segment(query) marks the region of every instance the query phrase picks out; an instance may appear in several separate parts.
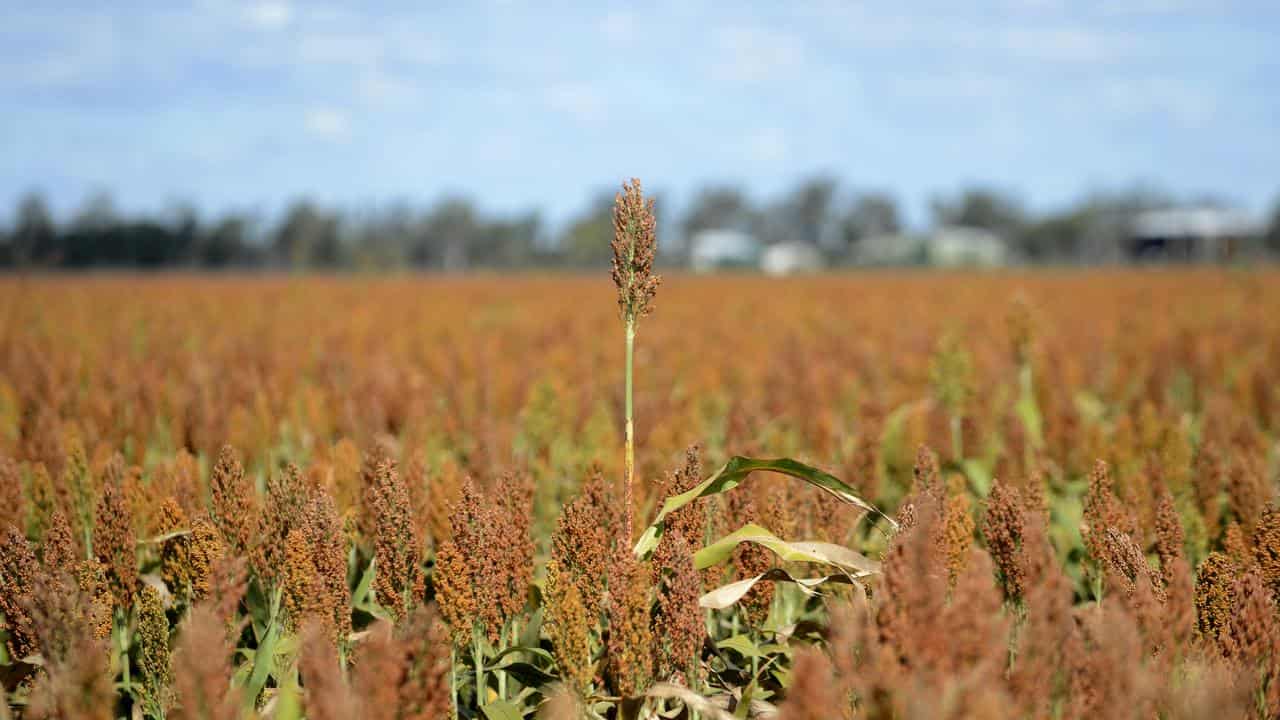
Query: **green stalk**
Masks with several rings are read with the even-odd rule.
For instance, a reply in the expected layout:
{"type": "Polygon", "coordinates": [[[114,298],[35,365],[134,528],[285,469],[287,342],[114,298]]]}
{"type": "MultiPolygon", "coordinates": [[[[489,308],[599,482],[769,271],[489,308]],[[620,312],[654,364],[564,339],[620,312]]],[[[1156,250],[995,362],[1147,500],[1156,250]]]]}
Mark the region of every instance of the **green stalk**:
{"type": "Polygon", "coordinates": [[[487,694],[484,681],[484,672],[483,655],[481,647],[481,639],[478,631],[473,631],[473,655],[474,669],[476,680],[476,697],[477,707],[482,707],[486,704],[487,694]]]}
{"type": "MultiPolygon", "coordinates": [[[[507,697],[507,673],[501,669],[495,669],[498,680],[498,692],[500,700],[505,701],[507,697]]],[[[508,626],[504,626],[501,632],[498,652],[504,650],[507,646],[506,642],[507,638],[508,626]]]]}
{"type": "Polygon", "coordinates": [[[457,687],[458,683],[457,676],[457,653],[455,645],[452,641],[450,644],[450,666],[449,670],[450,678],[450,688],[452,707],[453,710],[452,717],[455,718],[459,717],[459,713],[458,692],[457,687]]]}
{"type": "Polygon", "coordinates": [[[958,463],[964,460],[963,451],[962,424],[962,419],[959,413],[953,413],[950,418],[950,427],[954,461],[958,463]]]}
{"type": "Polygon", "coordinates": [[[628,540],[630,540],[630,532],[633,496],[634,468],[633,386],[633,363],[636,319],[629,316],[626,321],[625,370],[625,442],[624,475],[625,486],[624,511],[627,515],[624,519],[625,526],[628,530],[628,540]]]}

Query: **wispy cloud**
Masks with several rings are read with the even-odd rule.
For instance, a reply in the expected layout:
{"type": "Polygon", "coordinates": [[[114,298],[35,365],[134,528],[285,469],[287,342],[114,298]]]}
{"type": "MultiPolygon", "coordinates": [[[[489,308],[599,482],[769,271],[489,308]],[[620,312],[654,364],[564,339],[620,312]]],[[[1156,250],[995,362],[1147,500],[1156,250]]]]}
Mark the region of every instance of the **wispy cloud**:
{"type": "Polygon", "coordinates": [[[261,0],[250,4],[245,8],[243,17],[254,28],[265,30],[277,30],[287,27],[291,22],[294,16],[293,8],[289,3],[282,0],[261,0]]]}

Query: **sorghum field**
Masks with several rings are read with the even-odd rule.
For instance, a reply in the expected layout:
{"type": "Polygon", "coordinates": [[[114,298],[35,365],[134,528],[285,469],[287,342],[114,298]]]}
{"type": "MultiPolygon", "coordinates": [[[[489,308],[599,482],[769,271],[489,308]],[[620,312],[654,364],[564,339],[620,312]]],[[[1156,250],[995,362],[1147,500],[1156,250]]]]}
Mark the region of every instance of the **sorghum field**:
{"type": "Polygon", "coordinates": [[[1280,715],[1280,477],[1280,274],[1262,270],[1155,270],[978,274],[853,274],[794,279],[668,277],[634,306],[634,483],[626,483],[624,308],[609,277],[364,277],[70,276],[0,279],[0,601],[5,712],[23,718],[420,718],[621,717],[936,718],[1242,718],[1280,715]]]}

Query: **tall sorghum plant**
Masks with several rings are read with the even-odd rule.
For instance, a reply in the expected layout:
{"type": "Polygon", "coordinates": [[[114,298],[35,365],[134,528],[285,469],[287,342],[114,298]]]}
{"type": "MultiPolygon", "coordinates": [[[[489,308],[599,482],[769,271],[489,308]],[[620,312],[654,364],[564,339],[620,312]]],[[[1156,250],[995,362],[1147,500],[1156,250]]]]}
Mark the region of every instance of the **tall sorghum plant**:
{"type": "Polygon", "coordinates": [[[633,178],[616,197],[613,213],[614,237],[612,244],[612,278],[618,291],[618,304],[625,328],[625,391],[624,524],[629,532],[633,508],[634,474],[633,372],[634,367],[634,343],[638,321],[650,312],[660,278],[652,272],[656,249],[656,222],[653,200],[644,198],[640,181],[633,178]]]}

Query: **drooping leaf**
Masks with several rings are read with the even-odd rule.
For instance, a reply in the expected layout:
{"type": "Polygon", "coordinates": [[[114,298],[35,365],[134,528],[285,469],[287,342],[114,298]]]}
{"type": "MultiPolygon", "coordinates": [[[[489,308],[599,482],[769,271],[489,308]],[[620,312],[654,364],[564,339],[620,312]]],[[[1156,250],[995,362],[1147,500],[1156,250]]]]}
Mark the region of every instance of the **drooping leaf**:
{"type": "Polygon", "coordinates": [[[517,661],[513,656],[519,653],[527,653],[545,661],[549,664],[554,664],[554,657],[548,652],[540,647],[528,646],[513,646],[503,650],[494,657],[491,663],[486,664],[486,670],[501,669],[517,661]]]}
{"type": "Polygon", "coordinates": [[[669,514],[700,498],[711,496],[732,490],[754,471],[766,471],[787,475],[804,481],[828,493],[842,502],[852,505],[887,521],[891,526],[897,528],[893,520],[856,494],[852,488],[837,478],[819,469],[789,458],[766,459],[735,456],[717,471],[697,486],[683,493],[667,498],[658,514],[638,541],[634,549],[635,554],[640,557],[648,557],[656,547],[663,533],[665,520],[669,514]]]}
{"type": "Polygon", "coordinates": [[[685,687],[665,682],[654,684],[645,694],[646,697],[658,699],[673,699],[681,701],[688,708],[706,717],[715,720],[733,720],[734,716],[728,713],[711,700],[685,687]]]}
{"type": "Polygon", "coordinates": [[[499,668],[527,688],[540,688],[556,680],[555,676],[531,663],[522,661],[512,661],[499,668]]]}
{"type": "Polygon", "coordinates": [[[815,596],[820,594],[816,588],[826,583],[851,584],[857,582],[845,574],[841,574],[811,578],[796,578],[781,568],[773,568],[763,574],[726,584],[710,591],[699,598],[699,606],[708,609],[718,610],[730,607],[739,601],[757,584],[764,581],[776,581],[794,583],[805,595],[815,596]]]}
{"type": "Polygon", "coordinates": [[[881,567],[878,563],[846,547],[830,543],[811,541],[790,542],[777,537],[764,527],[754,524],[748,524],[697,552],[694,558],[695,567],[700,570],[716,565],[729,559],[734,549],[741,543],[754,543],[767,548],[785,562],[806,562],[828,565],[857,577],[878,573],[881,567]]]}

